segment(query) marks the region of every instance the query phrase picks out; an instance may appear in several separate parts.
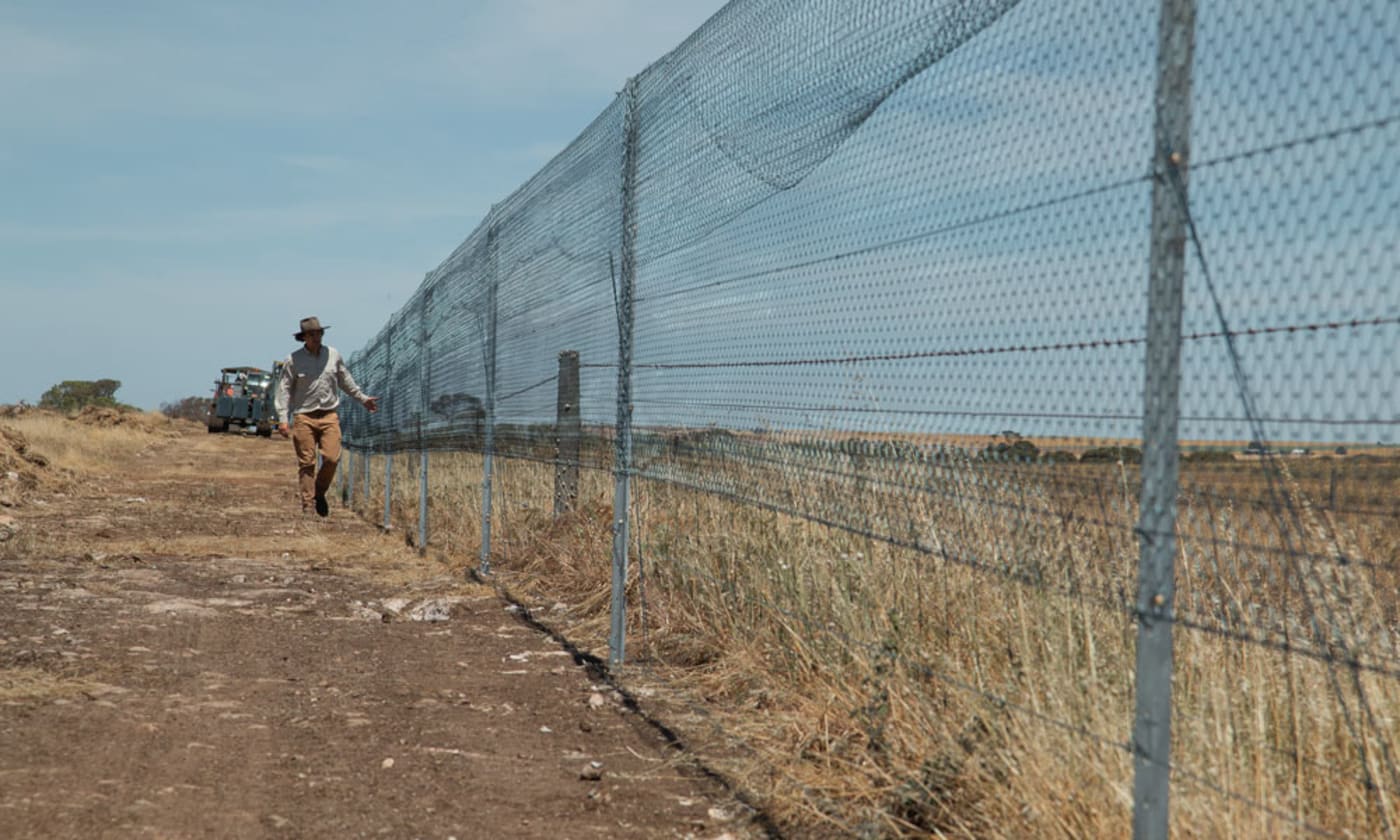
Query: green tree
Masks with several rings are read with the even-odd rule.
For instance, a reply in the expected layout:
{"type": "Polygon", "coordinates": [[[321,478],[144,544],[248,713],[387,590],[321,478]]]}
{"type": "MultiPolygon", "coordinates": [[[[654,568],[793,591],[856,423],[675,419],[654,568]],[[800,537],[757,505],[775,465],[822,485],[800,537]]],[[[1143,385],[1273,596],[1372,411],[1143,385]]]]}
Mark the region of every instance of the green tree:
{"type": "Polygon", "coordinates": [[[122,382],[106,378],[93,381],[69,380],[50,387],[40,398],[39,407],[64,412],[78,411],[90,405],[117,408],[121,407],[114,397],[122,382]]]}

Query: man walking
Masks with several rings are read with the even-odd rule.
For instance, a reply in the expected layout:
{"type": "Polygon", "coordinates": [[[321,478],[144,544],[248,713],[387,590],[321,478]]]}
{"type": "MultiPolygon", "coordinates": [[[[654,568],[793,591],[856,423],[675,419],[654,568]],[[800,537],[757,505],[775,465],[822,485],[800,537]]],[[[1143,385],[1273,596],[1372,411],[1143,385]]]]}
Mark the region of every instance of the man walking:
{"type": "Polygon", "coordinates": [[[295,420],[290,433],[298,463],[298,480],[303,514],[314,508],[318,515],[325,517],[330,512],[326,497],[334,476],[341,450],[341,433],[337,411],[340,400],[339,392],[344,391],[372,413],[378,411],[378,398],[366,395],[354,381],[340,353],[334,348],[322,343],[325,328],[315,316],[301,319],[295,340],[303,342],[303,348],[295,351],[284,361],[275,396],[277,415],[280,419],[278,431],[284,438],[289,436],[289,420],[295,420]],[[318,448],[321,456],[320,471],[315,470],[318,448]]]}

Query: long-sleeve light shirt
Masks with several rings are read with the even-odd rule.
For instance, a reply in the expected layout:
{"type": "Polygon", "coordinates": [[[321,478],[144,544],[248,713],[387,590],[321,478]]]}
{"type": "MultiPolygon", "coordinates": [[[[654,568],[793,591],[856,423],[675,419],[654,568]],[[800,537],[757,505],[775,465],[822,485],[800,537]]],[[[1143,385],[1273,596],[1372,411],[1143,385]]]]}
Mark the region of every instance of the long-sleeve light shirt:
{"type": "Polygon", "coordinates": [[[340,401],[339,392],[343,391],[363,405],[368,397],[354,381],[340,353],[332,347],[323,344],[318,355],[313,355],[304,347],[295,351],[284,361],[275,396],[275,405],[281,422],[289,422],[293,414],[336,409],[340,401]]]}

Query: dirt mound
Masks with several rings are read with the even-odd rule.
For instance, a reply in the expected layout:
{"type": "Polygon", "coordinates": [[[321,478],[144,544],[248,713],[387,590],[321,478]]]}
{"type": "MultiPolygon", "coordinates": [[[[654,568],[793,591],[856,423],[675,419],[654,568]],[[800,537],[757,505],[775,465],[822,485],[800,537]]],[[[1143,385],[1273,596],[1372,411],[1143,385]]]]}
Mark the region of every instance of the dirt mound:
{"type": "Polygon", "coordinates": [[[123,427],[153,434],[174,436],[180,434],[190,426],[189,421],[171,419],[163,414],[96,406],[87,406],[71,417],[74,422],[101,428],[110,428],[123,427]]]}
{"type": "Polygon", "coordinates": [[[11,427],[0,424],[0,506],[17,507],[24,495],[34,490],[44,483],[50,468],[49,460],[38,453],[30,451],[28,441],[22,433],[11,427]]]}
{"type": "Polygon", "coordinates": [[[0,404],[0,419],[9,418],[16,418],[40,410],[23,402],[18,404],[0,404]]]}
{"type": "Polygon", "coordinates": [[[94,406],[86,406],[71,418],[75,421],[89,425],[107,428],[137,424],[136,418],[140,416],[130,412],[125,412],[115,408],[94,406]]]}

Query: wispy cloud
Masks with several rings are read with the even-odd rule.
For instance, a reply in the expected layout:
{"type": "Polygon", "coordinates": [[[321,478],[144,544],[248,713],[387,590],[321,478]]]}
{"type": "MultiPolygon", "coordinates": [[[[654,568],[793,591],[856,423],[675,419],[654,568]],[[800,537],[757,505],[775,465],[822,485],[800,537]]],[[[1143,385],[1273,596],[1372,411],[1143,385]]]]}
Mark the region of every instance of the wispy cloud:
{"type": "Polygon", "coordinates": [[[461,23],[460,37],[449,40],[419,68],[432,77],[453,79],[463,93],[476,101],[528,103],[537,99],[548,101],[575,95],[580,92],[619,91],[628,77],[636,74],[686,38],[714,10],[706,4],[636,0],[577,0],[568,4],[541,0],[491,0],[472,4],[461,23]]]}
{"type": "Polygon", "coordinates": [[[350,3],[343,14],[329,15],[289,6],[272,13],[251,8],[184,4],[159,10],[137,3],[133,14],[80,17],[35,14],[23,24],[0,20],[0,128],[33,126],[33,122],[85,123],[109,114],[197,116],[218,118],[305,117],[368,113],[411,97],[421,102],[489,104],[530,109],[578,95],[619,90],[625,80],[685,38],[707,15],[688,0],[649,3],[644,0],[483,0],[469,4],[427,2],[413,7],[412,14],[375,3],[350,3]]]}
{"type": "Polygon", "coordinates": [[[278,15],[276,23],[251,14],[239,19],[191,4],[167,15],[95,16],[74,21],[59,15],[27,26],[0,23],[0,125],[89,123],[115,114],[225,118],[308,117],[364,112],[390,95],[392,81],[384,69],[394,64],[374,42],[377,28],[372,20],[352,38],[315,44],[322,36],[317,15],[288,13],[278,15]]]}
{"type": "Polygon", "coordinates": [[[20,26],[0,21],[0,83],[7,79],[13,85],[23,81],[30,84],[37,79],[71,77],[80,72],[90,59],[90,53],[79,45],[20,26]]]}
{"type": "Polygon", "coordinates": [[[250,240],[345,227],[370,227],[381,229],[435,219],[461,219],[465,230],[474,219],[472,214],[490,203],[487,197],[465,196],[460,199],[433,198],[416,201],[315,201],[273,206],[216,209],[172,219],[147,219],[133,223],[97,223],[84,225],[0,223],[0,242],[14,242],[34,245],[70,243],[206,243],[250,240]]]}
{"type": "Polygon", "coordinates": [[[353,169],[356,163],[349,157],[332,154],[288,154],[281,156],[278,160],[281,164],[294,169],[306,170],[319,173],[344,173],[353,169]]]}
{"type": "Polygon", "coordinates": [[[563,141],[543,141],[525,145],[514,150],[508,155],[511,159],[530,164],[542,166],[561,152],[568,144],[563,141]]]}

